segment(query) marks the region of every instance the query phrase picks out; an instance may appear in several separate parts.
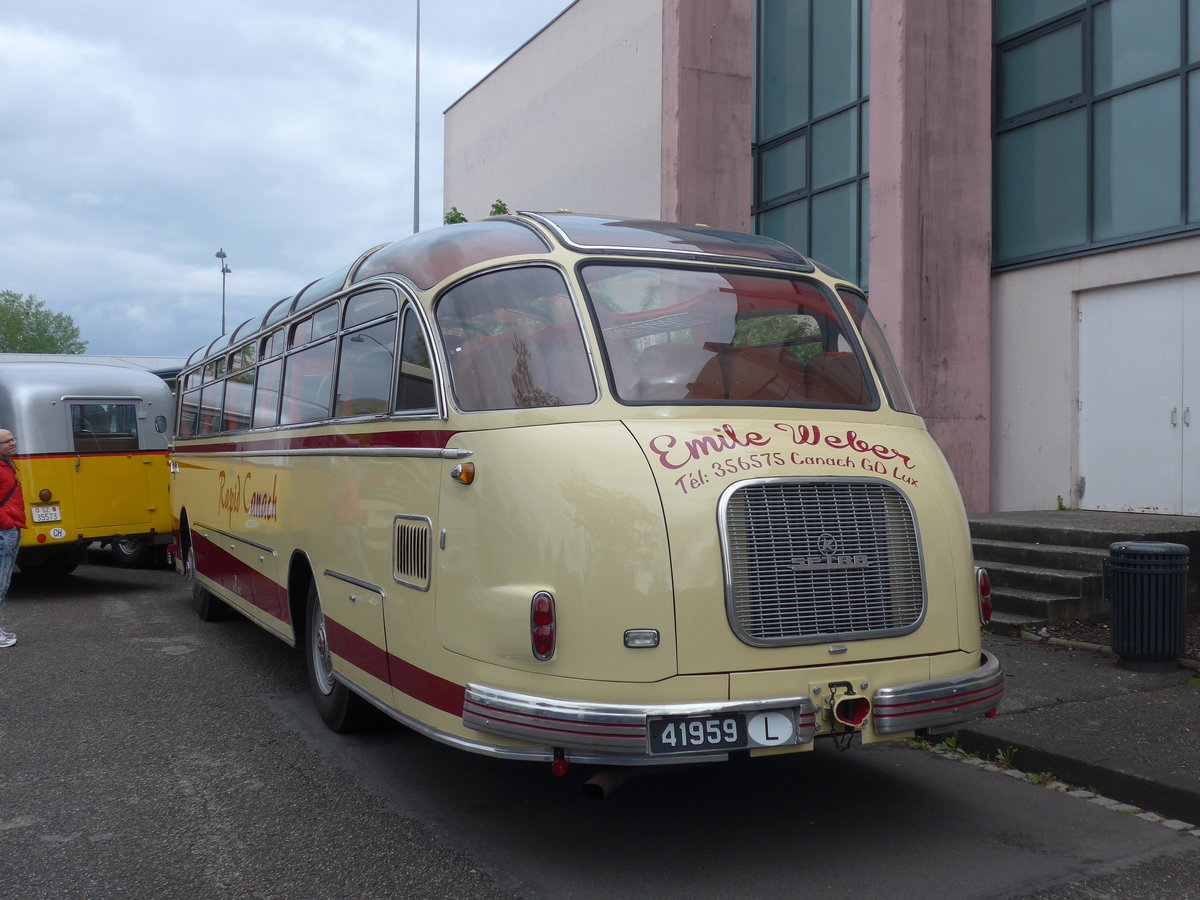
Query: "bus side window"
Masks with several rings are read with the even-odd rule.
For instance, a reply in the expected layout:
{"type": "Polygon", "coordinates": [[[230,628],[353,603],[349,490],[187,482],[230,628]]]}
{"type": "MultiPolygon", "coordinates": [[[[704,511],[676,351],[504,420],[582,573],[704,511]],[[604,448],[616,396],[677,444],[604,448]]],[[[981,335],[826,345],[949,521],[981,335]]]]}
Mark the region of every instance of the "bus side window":
{"type": "Polygon", "coordinates": [[[332,339],[292,354],[286,358],[280,424],[290,424],[322,420],[331,416],[333,366],[336,343],[332,339]]]}
{"type": "Polygon", "coordinates": [[[402,412],[436,410],[436,397],[433,381],[432,368],[425,334],[416,313],[409,307],[403,317],[399,372],[397,388],[396,410],[402,412]]]}
{"type": "Polygon", "coordinates": [[[377,415],[387,412],[395,345],[396,321],[392,318],[379,324],[341,337],[341,354],[338,366],[337,393],[334,403],[334,414],[338,416],[377,415]]]}
{"type": "Polygon", "coordinates": [[[207,383],[203,388],[201,394],[201,403],[195,434],[204,435],[216,433],[220,428],[222,417],[224,390],[225,384],[223,380],[207,383]]]}
{"type": "Polygon", "coordinates": [[[227,380],[224,408],[224,431],[240,431],[249,428],[254,384],[254,369],[249,369],[233,375],[227,380]]]}
{"type": "MultiPolygon", "coordinates": [[[[194,389],[186,392],[182,398],[180,420],[178,431],[179,437],[189,437],[197,433],[197,422],[200,405],[200,389],[194,389]]],[[[190,383],[196,373],[192,373],[188,378],[190,383]]]]}
{"type": "Polygon", "coordinates": [[[252,417],[252,426],[256,428],[265,427],[272,427],[277,424],[279,411],[279,388],[283,361],[278,359],[260,366],[257,372],[252,417]]]}
{"type": "Polygon", "coordinates": [[[597,396],[585,342],[561,274],[548,267],[534,266],[483,273],[452,287],[438,300],[435,313],[449,365],[452,389],[460,409],[474,411],[562,406],[591,403],[597,396]]]}

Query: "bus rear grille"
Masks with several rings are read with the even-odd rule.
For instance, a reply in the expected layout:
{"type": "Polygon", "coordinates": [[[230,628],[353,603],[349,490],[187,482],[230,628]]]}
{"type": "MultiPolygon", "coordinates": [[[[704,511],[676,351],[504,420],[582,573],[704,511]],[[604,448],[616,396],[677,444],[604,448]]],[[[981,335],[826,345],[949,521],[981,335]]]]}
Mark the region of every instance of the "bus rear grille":
{"type": "Polygon", "coordinates": [[[397,516],[395,520],[394,562],[393,573],[394,580],[398,583],[424,591],[429,590],[432,546],[432,523],[428,519],[421,517],[397,516]]]}
{"type": "Polygon", "coordinates": [[[912,509],[903,493],[886,482],[847,480],[762,479],[737,484],[722,497],[720,517],[727,611],[732,629],[745,642],[757,646],[861,639],[912,632],[922,621],[926,602],[921,554],[912,509]]]}

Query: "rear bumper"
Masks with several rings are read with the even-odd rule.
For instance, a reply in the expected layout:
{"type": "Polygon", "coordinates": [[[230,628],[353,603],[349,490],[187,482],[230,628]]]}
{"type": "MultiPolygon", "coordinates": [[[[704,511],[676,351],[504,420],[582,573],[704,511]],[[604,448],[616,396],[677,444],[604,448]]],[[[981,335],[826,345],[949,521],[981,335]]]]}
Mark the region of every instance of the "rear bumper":
{"type": "Polygon", "coordinates": [[[816,708],[808,697],[786,697],[747,701],[642,705],[622,704],[604,704],[559,700],[505,691],[468,683],[464,701],[463,724],[474,730],[564,750],[600,752],[608,762],[644,762],[652,759],[666,763],[681,763],[697,758],[708,759],[723,758],[728,754],[717,752],[651,757],[648,751],[647,723],[653,716],[705,716],[731,712],[785,711],[795,719],[794,744],[811,743],[816,731],[816,708]]]}
{"type": "Polygon", "coordinates": [[[997,708],[1003,693],[1003,672],[998,658],[983,650],[980,665],[974,672],[948,678],[878,689],[873,700],[873,726],[878,734],[893,734],[922,729],[945,731],[964,725],[997,708]]]}
{"type": "MultiPolygon", "coordinates": [[[[631,764],[653,761],[666,764],[725,758],[725,752],[707,752],[690,755],[651,756],[646,728],[650,719],[662,716],[708,716],[731,712],[784,712],[794,723],[793,745],[811,744],[818,732],[817,713],[825,714],[808,695],[745,701],[657,704],[607,704],[562,700],[508,691],[473,683],[466,685],[462,723],[474,731],[520,741],[550,752],[551,748],[562,750],[569,759],[631,764]]],[[[878,689],[872,699],[872,712],[867,726],[882,736],[923,729],[948,730],[970,722],[996,708],[1003,694],[1003,673],[996,657],[983,651],[979,668],[963,675],[878,689]]],[[[503,755],[525,755],[513,748],[503,755]]]]}

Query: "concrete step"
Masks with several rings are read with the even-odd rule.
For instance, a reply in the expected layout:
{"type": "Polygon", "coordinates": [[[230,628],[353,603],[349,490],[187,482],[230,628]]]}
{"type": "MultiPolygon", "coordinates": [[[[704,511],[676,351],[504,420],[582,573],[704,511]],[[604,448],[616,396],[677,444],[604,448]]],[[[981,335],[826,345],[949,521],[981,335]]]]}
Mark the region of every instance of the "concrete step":
{"type": "Polygon", "coordinates": [[[1110,555],[1107,546],[1103,549],[1087,547],[1025,542],[1019,541],[972,537],[975,559],[986,559],[1001,563],[1025,565],[1064,570],[1101,573],[1103,568],[1103,561],[1110,555]]]}
{"type": "Polygon", "coordinates": [[[1070,570],[981,559],[977,558],[975,563],[987,569],[993,586],[993,597],[1001,588],[1016,588],[1054,595],[1077,597],[1090,603],[1103,601],[1103,581],[1101,572],[1070,570]]]}
{"type": "Polygon", "coordinates": [[[1084,510],[1053,510],[980,514],[968,516],[972,538],[1108,550],[1110,544],[1120,541],[1164,541],[1189,545],[1194,557],[1200,550],[1200,518],[1192,517],[1127,513],[1112,513],[1084,510]]]}
{"type": "Polygon", "coordinates": [[[1023,632],[1036,630],[1047,623],[1044,619],[1036,616],[1028,616],[1012,613],[995,611],[991,621],[985,628],[985,632],[1017,638],[1023,632]]]}
{"type": "Polygon", "coordinates": [[[993,618],[1000,614],[1022,616],[1042,624],[1059,622],[1077,618],[1090,618],[1105,609],[1103,601],[1096,603],[1079,596],[1071,596],[997,585],[993,581],[992,601],[995,612],[993,618]]]}

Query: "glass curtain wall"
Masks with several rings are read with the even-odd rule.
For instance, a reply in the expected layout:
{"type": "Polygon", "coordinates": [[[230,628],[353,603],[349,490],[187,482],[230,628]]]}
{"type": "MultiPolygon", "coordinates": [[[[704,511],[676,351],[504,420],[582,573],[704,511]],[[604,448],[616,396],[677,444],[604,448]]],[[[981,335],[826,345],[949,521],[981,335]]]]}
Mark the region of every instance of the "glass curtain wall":
{"type": "Polygon", "coordinates": [[[870,0],[756,0],[756,40],[753,215],[757,232],[781,240],[864,286],[867,276],[869,95],[868,44],[870,0]]]}
{"type": "Polygon", "coordinates": [[[993,264],[1003,267],[1075,255],[1200,231],[1200,37],[1200,0],[995,0],[995,110],[993,264]]]}

